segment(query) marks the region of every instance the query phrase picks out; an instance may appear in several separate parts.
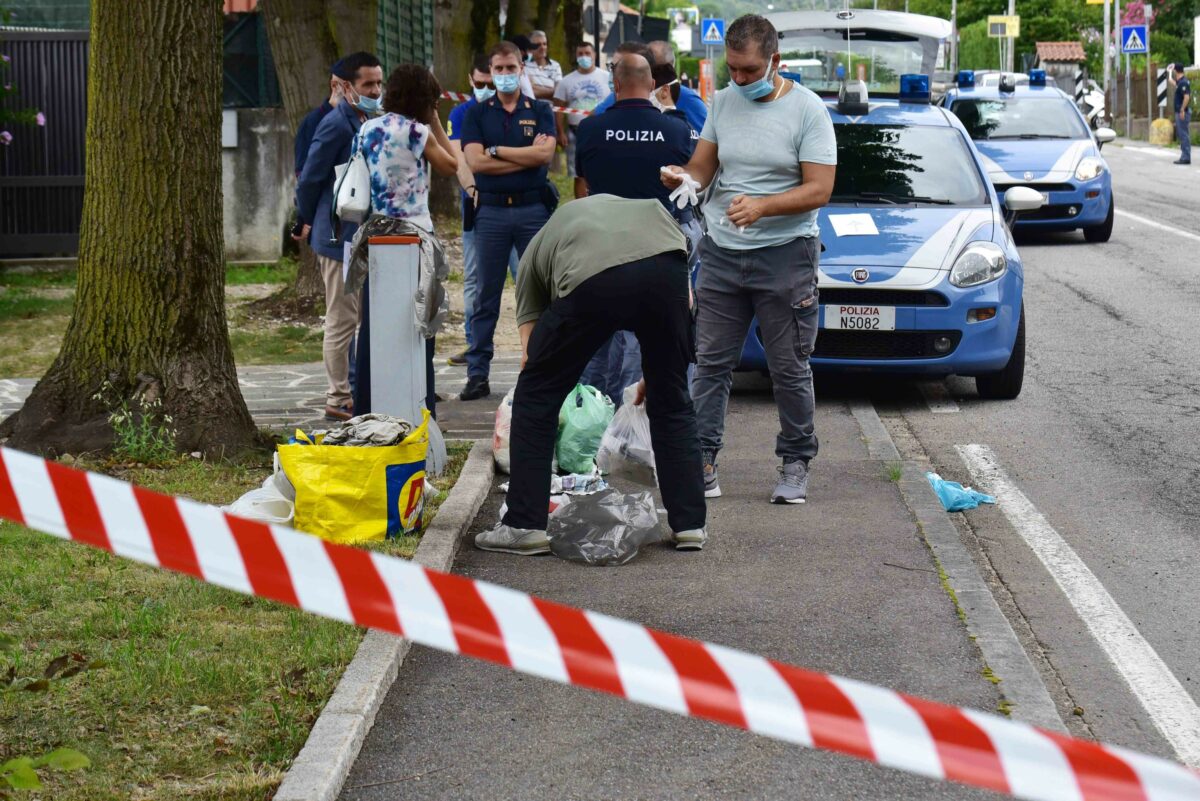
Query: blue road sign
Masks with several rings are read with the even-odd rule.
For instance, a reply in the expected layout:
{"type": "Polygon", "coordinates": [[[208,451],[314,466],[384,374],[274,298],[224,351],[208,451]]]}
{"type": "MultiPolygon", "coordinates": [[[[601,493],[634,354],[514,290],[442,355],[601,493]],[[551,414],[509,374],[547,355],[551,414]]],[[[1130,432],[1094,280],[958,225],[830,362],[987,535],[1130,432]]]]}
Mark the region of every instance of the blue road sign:
{"type": "Polygon", "coordinates": [[[1149,53],[1147,24],[1137,24],[1135,25],[1124,25],[1121,29],[1121,53],[1126,54],[1144,54],[1149,53]]]}
{"type": "Polygon", "coordinates": [[[702,20],[701,27],[701,36],[702,44],[707,45],[720,45],[724,43],[725,35],[725,19],[708,18],[702,20]]]}

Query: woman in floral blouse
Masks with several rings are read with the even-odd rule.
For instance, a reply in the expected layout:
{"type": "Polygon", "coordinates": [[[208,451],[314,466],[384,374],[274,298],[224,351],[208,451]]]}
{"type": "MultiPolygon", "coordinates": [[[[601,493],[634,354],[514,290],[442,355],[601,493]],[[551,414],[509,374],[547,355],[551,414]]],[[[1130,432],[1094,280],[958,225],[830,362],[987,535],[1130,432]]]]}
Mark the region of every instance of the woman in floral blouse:
{"type": "Polygon", "coordinates": [[[440,85],[429,69],[419,65],[400,65],[389,76],[382,105],[385,114],[362,125],[352,147],[352,154],[362,150],[370,172],[372,212],[409,221],[413,224],[432,232],[433,225],[428,206],[430,185],[429,167],[443,175],[452,176],[456,173],[457,163],[448,139],[437,115],[437,106],[441,93],[440,85]]]}

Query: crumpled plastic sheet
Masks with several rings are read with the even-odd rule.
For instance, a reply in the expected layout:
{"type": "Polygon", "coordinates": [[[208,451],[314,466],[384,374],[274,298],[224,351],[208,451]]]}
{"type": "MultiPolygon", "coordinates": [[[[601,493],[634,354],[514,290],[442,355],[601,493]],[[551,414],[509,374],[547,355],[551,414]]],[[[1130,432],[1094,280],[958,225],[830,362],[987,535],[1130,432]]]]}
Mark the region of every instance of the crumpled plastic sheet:
{"type": "Polygon", "coordinates": [[[927,472],[926,477],[941,501],[947,512],[956,512],[974,509],[982,503],[996,504],[995,498],[963,485],[957,482],[947,481],[934,472],[927,472]]]}
{"type": "Polygon", "coordinates": [[[372,413],[354,417],[329,430],[325,435],[322,444],[347,446],[376,447],[399,444],[413,432],[414,426],[409,422],[399,418],[382,414],[372,413]]]}
{"type": "Polygon", "coordinates": [[[547,533],[552,553],[561,558],[598,566],[623,565],[634,559],[642,546],[662,539],[657,509],[652,492],[646,491],[627,494],[611,488],[595,494],[577,497],[550,516],[547,533]]]}

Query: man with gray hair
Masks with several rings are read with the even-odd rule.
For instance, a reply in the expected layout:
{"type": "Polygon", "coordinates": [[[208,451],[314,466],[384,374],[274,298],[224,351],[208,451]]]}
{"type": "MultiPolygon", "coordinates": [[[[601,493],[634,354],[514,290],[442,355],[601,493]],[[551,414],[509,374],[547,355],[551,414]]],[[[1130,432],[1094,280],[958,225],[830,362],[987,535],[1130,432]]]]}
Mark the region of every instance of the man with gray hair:
{"type": "Polygon", "coordinates": [[[561,65],[548,56],[548,41],[546,33],[540,30],[534,30],[529,37],[532,48],[529,54],[532,58],[525,66],[525,73],[529,78],[536,99],[552,101],[556,89],[563,76],[561,65]]]}
{"type": "Polygon", "coordinates": [[[726,57],[732,84],[718,92],[695,152],[686,167],[670,166],[662,181],[671,187],[682,185],[684,172],[705,188],[716,179],[703,208],[709,233],[701,244],[701,265],[696,292],[698,304],[697,365],[692,390],[697,412],[707,497],[720,497],[715,457],[721,448],[732,376],[753,317],[757,317],[773,383],[781,427],[775,454],[783,461],[770,501],[798,505],[807,499],[808,463],[817,454],[818,444],[814,426],[814,393],[809,358],[815,346],[819,311],[816,286],[819,251],[816,211],[829,201],[834,182],[837,151],[832,121],[822,101],[813,92],[779,75],[778,33],[767,19],[753,14],[734,20],[726,34],[726,57]]]}

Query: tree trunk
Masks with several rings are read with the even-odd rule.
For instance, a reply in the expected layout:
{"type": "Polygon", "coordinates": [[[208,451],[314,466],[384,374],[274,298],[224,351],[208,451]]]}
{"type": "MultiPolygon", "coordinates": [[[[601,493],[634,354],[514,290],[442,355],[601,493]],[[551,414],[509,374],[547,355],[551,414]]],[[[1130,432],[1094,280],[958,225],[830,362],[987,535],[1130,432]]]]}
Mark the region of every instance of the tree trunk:
{"type": "MultiPolygon", "coordinates": [[[[264,19],[286,114],[293,131],[297,129],[304,116],[329,97],[329,66],[342,56],[357,51],[375,52],[378,15],[378,0],[261,0],[257,9],[264,19]]],[[[297,276],[292,288],[292,293],[300,299],[324,297],[324,286],[313,252],[302,242],[300,249],[297,276]]]]}
{"type": "Polygon", "coordinates": [[[217,0],[162,0],[130,3],[125,0],[93,0],[91,7],[91,54],[88,79],[86,182],[78,264],[78,284],[72,317],[58,357],[21,409],[0,426],[12,447],[59,453],[108,448],[114,439],[104,406],[93,397],[107,380],[120,398],[160,397],[164,413],[173,417],[177,448],[233,455],[255,444],[257,433],[238,386],[225,318],[221,159],[221,3],[217,0]]]}

